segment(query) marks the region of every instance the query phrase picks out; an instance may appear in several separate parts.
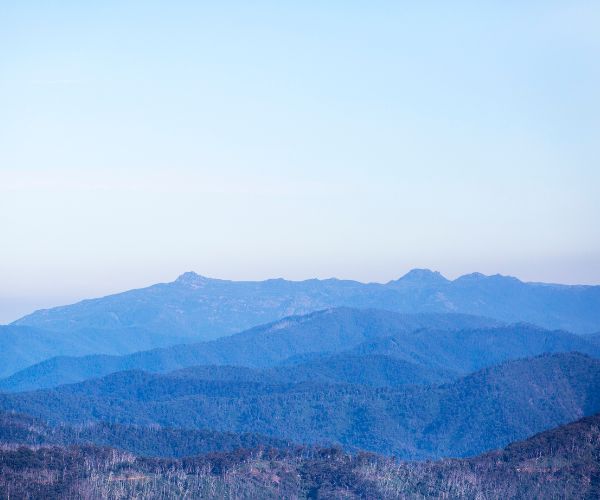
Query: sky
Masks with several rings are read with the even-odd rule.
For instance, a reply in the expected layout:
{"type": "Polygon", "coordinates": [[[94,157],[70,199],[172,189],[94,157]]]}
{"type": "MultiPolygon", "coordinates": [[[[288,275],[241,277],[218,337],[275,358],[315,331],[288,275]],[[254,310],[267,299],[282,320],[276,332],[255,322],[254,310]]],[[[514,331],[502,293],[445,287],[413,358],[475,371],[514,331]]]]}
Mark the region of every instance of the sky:
{"type": "Polygon", "coordinates": [[[242,279],[331,277],[386,282],[416,267],[435,269],[451,279],[469,272],[509,274],[527,280],[600,285],[600,2],[574,1],[362,1],[297,2],[107,1],[100,2],[8,0],[0,3],[0,324],[34,310],[170,280],[188,269],[212,277],[242,279]]]}

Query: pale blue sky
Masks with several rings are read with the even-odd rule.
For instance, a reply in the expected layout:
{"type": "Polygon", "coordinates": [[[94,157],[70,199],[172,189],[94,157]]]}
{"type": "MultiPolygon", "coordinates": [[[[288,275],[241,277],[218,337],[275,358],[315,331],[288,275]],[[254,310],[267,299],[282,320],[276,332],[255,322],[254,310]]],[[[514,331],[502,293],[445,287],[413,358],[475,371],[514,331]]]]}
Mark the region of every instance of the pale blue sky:
{"type": "Polygon", "coordinates": [[[0,323],[33,309],[171,279],[190,268],[208,276],[236,279],[337,277],[386,282],[417,266],[438,269],[450,278],[470,271],[511,274],[526,280],[600,284],[600,3],[572,1],[384,2],[272,2],[16,1],[0,3],[0,323]]]}

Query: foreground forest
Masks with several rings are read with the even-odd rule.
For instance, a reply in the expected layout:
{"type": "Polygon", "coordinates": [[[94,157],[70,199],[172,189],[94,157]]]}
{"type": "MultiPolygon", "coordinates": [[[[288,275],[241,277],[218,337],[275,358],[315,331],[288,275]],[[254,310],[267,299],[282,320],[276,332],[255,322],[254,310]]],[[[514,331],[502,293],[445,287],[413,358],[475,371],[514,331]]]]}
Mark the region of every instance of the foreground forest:
{"type": "Polygon", "coordinates": [[[600,494],[600,415],[595,415],[512,444],[504,449],[468,459],[448,459],[432,462],[402,462],[368,453],[349,454],[338,448],[291,447],[283,449],[264,447],[208,454],[180,459],[146,458],[112,448],[89,446],[38,446],[4,443],[0,450],[0,498],[190,498],[405,498],[597,498],[600,494]]]}

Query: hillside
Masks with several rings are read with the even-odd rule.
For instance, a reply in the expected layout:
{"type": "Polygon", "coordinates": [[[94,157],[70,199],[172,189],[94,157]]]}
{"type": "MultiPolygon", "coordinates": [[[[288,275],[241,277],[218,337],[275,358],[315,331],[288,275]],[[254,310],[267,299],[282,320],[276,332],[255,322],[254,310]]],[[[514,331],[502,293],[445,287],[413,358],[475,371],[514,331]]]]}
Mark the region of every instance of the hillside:
{"type": "Polygon", "coordinates": [[[116,423],[188,428],[257,433],[304,443],[338,442],[345,446],[392,454],[405,458],[428,458],[473,455],[600,410],[600,361],[579,354],[567,353],[507,362],[441,386],[421,386],[399,389],[337,384],[332,385],[314,382],[295,384],[258,381],[205,380],[188,373],[183,381],[180,374],[159,375],[142,372],[120,372],[101,379],[37,392],[0,395],[0,409],[22,412],[56,423],[65,422],[111,421],[116,423]]]}
{"type": "Polygon", "coordinates": [[[498,327],[488,328],[475,328],[455,330],[442,330],[426,329],[414,332],[409,335],[400,335],[377,338],[363,343],[351,349],[350,353],[361,356],[379,354],[409,361],[433,370],[443,369],[464,374],[508,360],[536,356],[540,354],[577,351],[595,357],[600,357],[600,346],[588,340],[588,336],[580,336],[561,331],[550,331],[526,324],[515,324],[498,327]]]}
{"type": "Polygon", "coordinates": [[[260,449],[212,454],[176,460],[147,459],[114,450],[90,446],[84,447],[21,448],[1,447],[0,452],[0,497],[82,497],[105,498],[138,496],[149,497],[159,491],[166,497],[271,498],[375,498],[387,499],[410,498],[597,498],[600,493],[600,416],[595,415],[512,444],[504,449],[469,459],[416,463],[395,461],[371,454],[350,455],[338,449],[297,448],[284,450],[260,449]]]}
{"type": "Polygon", "coordinates": [[[219,451],[229,451],[261,447],[284,449],[292,447],[293,443],[284,440],[251,433],[236,433],[205,430],[166,428],[155,426],[130,426],[106,423],[104,422],[78,426],[63,425],[51,426],[42,421],[23,414],[0,412],[0,442],[6,446],[19,444],[35,446],[44,445],[48,446],[89,445],[107,446],[146,456],[181,457],[219,451]]]}
{"type": "Polygon", "coordinates": [[[331,356],[325,355],[321,358],[294,364],[261,369],[243,367],[206,365],[192,367],[170,372],[168,376],[183,379],[200,379],[204,380],[280,384],[290,384],[308,382],[330,384],[352,384],[376,387],[400,387],[412,385],[425,385],[445,382],[458,378],[459,373],[440,369],[436,370],[423,366],[380,354],[359,356],[343,352],[331,356]]]}
{"type": "Polygon", "coordinates": [[[284,366],[263,370],[261,373],[276,380],[299,383],[306,382],[357,384],[376,387],[400,387],[408,385],[425,385],[450,381],[458,377],[459,372],[441,368],[433,369],[429,367],[390,356],[378,354],[368,355],[356,355],[343,352],[336,355],[288,366],[284,366]]]}

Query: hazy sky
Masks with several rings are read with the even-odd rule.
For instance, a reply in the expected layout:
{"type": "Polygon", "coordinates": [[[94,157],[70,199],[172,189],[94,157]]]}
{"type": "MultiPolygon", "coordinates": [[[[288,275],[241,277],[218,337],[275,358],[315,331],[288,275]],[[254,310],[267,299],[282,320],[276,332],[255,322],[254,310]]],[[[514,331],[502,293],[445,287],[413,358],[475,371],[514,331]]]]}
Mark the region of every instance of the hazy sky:
{"type": "Polygon", "coordinates": [[[0,322],[11,320],[33,309],[172,279],[190,269],[209,276],[235,279],[339,277],[370,281],[393,280],[413,267],[432,267],[451,277],[474,271],[515,275],[526,280],[600,284],[600,3],[571,1],[381,2],[334,1],[266,2],[7,1],[0,3],[0,322]]]}

